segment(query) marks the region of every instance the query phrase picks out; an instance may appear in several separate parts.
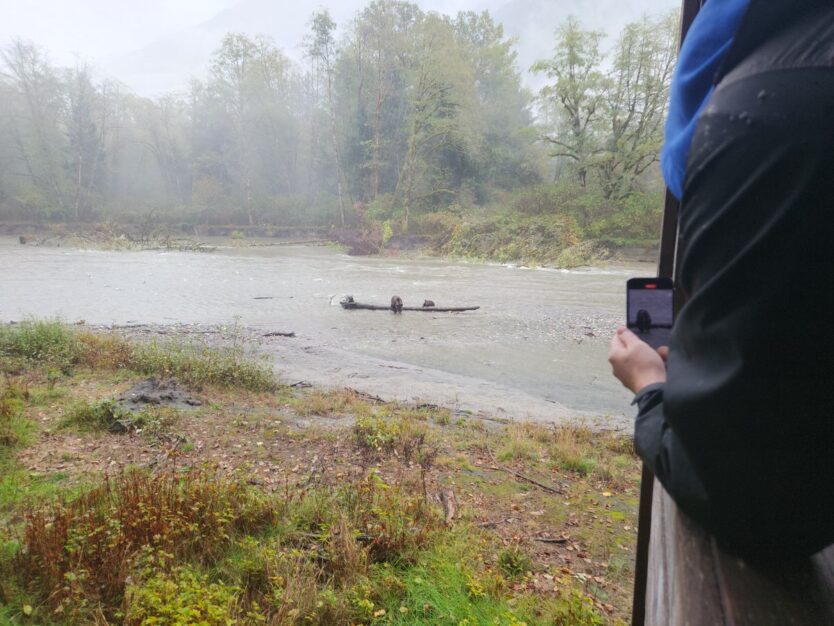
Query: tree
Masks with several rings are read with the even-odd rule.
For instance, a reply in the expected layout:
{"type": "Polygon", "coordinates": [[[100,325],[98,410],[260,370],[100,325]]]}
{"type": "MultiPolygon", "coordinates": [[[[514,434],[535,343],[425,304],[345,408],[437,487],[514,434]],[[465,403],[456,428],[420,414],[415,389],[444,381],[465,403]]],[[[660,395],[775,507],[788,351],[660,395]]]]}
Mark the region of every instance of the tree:
{"type": "Polygon", "coordinates": [[[266,37],[251,39],[242,34],[229,34],[224,39],[219,50],[215,53],[208,88],[197,91],[201,113],[207,123],[201,125],[197,141],[204,142],[211,157],[204,163],[211,175],[229,184],[242,199],[248,223],[254,225],[256,208],[269,202],[268,198],[278,192],[289,194],[296,189],[297,122],[291,108],[295,105],[291,92],[297,87],[288,60],[266,37]]]}
{"type": "Polygon", "coordinates": [[[537,136],[532,132],[531,95],[522,85],[521,77],[517,68],[514,40],[505,38],[502,25],[494,23],[492,16],[486,11],[479,13],[469,11],[458,13],[454,21],[455,31],[472,65],[477,96],[477,120],[474,124],[478,134],[476,151],[478,174],[474,177],[479,186],[494,185],[508,190],[521,184],[534,184],[540,181],[539,155],[533,146],[537,136]]]}
{"type": "Polygon", "coordinates": [[[336,27],[328,11],[323,10],[313,15],[311,23],[311,37],[307,45],[307,54],[318,63],[322,69],[330,124],[331,139],[336,162],[337,174],[337,184],[341,226],[345,227],[345,195],[350,193],[346,187],[334,98],[334,84],[335,58],[338,53],[336,49],[333,33],[336,27]]]}
{"type": "Polygon", "coordinates": [[[19,122],[13,125],[13,140],[21,167],[20,174],[28,179],[31,191],[44,197],[38,204],[49,204],[63,212],[67,206],[64,176],[61,167],[61,120],[64,110],[64,100],[59,79],[39,48],[20,40],[15,40],[0,54],[14,86],[17,105],[11,113],[19,122]]]}
{"type": "Polygon", "coordinates": [[[408,233],[410,213],[416,199],[433,199],[440,195],[454,195],[448,183],[455,177],[454,168],[467,153],[466,139],[472,136],[472,128],[466,126],[466,116],[461,112],[474,110],[476,100],[472,71],[449,22],[434,14],[429,14],[416,25],[410,68],[410,77],[412,96],[409,103],[407,148],[394,193],[395,200],[402,208],[402,232],[408,233]]]}
{"type": "Polygon", "coordinates": [[[210,60],[205,78],[193,81],[189,90],[152,99],[136,96],[116,81],[102,78],[82,63],[73,69],[55,68],[35,45],[15,41],[2,52],[0,72],[0,210],[3,214],[87,220],[101,217],[133,219],[153,211],[157,217],[181,223],[193,219],[253,224],[267,220],[285,225],[347,223],[353,197],[361,201],[355,208],[381,233],[379,222],[388,221],[385,232],[393,232],[395,219],[407,233],[414,216],[458,205],[469,208],[486,204],[495,193],[539,180],[543,154],[534,140],[529,94],[522,86],[513,43],[488,13],[463,12],[453,17],[425,11],[407,0],[371,0],[337,38],[337,27],[326,10],[313,14],[304,44],[307,54],[303,69],[294,65],[268,38],[229,33],[210,60]]]}
{"type": "Polygon", "coordinates": [[[638,180],[658,160],[663,138],[663,129],[671,79],[675,63],[679,25],[677,11],[655,19],[644,18],[640,21],[626,26],[617,43],[609,85],[605,94],[603,115],[606,123],[607,136],[604,146],[595,159],[594,166],[598,172],[605,197],[611,199],[622,199],[631,191],[638,180]]]}
{"type": "Polygon", "coordinates": [[[568,159],[574,163],[580,184],[584,187],[592,158],[598,148],[598,128],[606,94],[606,79],[600,68],[603,58],[599,45],[605,33],[583,30],[577,19],[571,16],[556,32],[556,45],[552,59],[539,61],[531,68],[533,72],[543,73],[555,82],[540,90],[539,97],[547,104],[555,107],[559,114],[553,129],[543,135],[543,139],[554,147],[550,153],[552,157],[568,159]]]}
{"type": "Polygon", "coordinates": [[[100,186],[100,164],[102,159],[103,143],[107,113],[101,104],[91,80],[89,69],[85,65],[76,67],[69,76],[66,92],[68,96],[66,128],[68,154],[66,160],[67,177],[74,189],[73,194],[72,208],[75,220],[80,220],[82,209],[91,210],[92,196],[96,188],[100,186]]]}

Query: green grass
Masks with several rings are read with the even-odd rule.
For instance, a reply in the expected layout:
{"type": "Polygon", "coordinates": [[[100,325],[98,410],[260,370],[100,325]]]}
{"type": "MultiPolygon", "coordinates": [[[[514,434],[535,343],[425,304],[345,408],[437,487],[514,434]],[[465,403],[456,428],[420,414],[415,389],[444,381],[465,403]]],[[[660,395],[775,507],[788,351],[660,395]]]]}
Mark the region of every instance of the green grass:
{"type": "Polygon", "coordinates": [[[21,359],[59,368],[66,371],[71,367],[81,349],[77,334],[57,321],[37,320],[28,320],[19,324],[0,326],[0,358],[10,359],[12,366],[19,364],[21,359]]]}
{"type": "Polygon", "coordinates": [[[571,588],[563,595],[547,597],[510,594],[507,578],[483,561],[481,540],[471,528],[460,527],[424,553],[416,565],[400,573],[398,580],[402,586],[390,585],[391,589],[400,590],[383,599],[388,619],[385,623],[412,626],[427,624],[450,624],[519,626],[523,624],[554,624],[566,626],[595,626],[603,623],[597,612],[571,588]]]}
{"type": "Polygon", "coordinates": [[[212,385],[256,391],[273,391],[279,388],[270,365],[251,358],[239,347],[216,348],[203,345],[172,342],[131,343],[116,334],[103,335],[79,331],[54,320],[28,320],[19,324],[0,326],[0,366],[6,373],[36,367],[44,370],[48,378],[55,378],[58,373],[67,375],[76,367],[104,370],[130,370],[141,374],[162,377],[174,377],[191,386],[212,385]]]}
{"type": "Polygon", "coordinates": [[[130,367],[139,373],[164,377],[174,377],[188,385],[197,386],[207,384],[258,391],[274,391],[278,386],[271,368],[263,362],[254,360],[246,356],[243,350],[239,348],[218,349],[199,345],[185,345],[172,342],[164,343],[136,344],[134,347],[130,367]]]}
{"type": "Polygon", "coordinates": [[[76,401],[68,407],[64,416],[58,424],[58,428],[65,428],[74,427],[83,432],[105,431],[117,421],[126,417],[126,412],[110,399],[93,403],[83,401],[76,401]]]}

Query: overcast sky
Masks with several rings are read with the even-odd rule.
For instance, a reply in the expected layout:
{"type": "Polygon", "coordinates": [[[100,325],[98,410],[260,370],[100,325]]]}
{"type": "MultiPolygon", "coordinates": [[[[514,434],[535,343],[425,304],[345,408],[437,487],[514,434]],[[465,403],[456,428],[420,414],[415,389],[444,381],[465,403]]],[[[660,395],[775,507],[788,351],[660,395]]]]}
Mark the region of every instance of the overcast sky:
{"type": "MultiPolygon", "coordinates": [[[[0,45],[5,46],[14,36],[30,40],[46,48],[53,63],[69,66],[78,60],[92,64],[100,74],[117,77],[138,93],[149,96],[183,87],[190,77],[204,73],[210,55],[224,33],[230,30],[269,34],[291,58],[300,59],[300,44],[310,14],[317,8],[328,7],[338,24],[344,24],[365,4],[367,0],[330,0],[308,3],[303,0],[92,0],[0,0],[0,45]]],[[[452,14],[460,10],[490,10],[519,41],[519,65],[524,69],[551,49],[553,32],[560,21],[570,14],[576,15],[589,26],[615,34],[626,23],[646,13],[655,13],[679,6],[679,0],[417,0],[423,8],[452,14]]]]}

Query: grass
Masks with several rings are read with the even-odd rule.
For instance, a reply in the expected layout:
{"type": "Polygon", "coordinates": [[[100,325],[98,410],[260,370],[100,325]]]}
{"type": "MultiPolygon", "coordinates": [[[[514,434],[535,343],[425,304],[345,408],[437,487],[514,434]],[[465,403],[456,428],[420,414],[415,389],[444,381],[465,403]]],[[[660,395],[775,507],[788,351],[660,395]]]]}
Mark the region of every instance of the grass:
{"type": "Polygon", "coordinates": [[[91,403],[84,401],[77,401],[69,406],[64,416],[58,424],[59,428],[74,427],[82,431],[106,431],[119,421],[127,418],[127,412],[112,400],[104,400],[96,403],[91,403]]]}
{"type": "Polygon", "coordinates": [[[331,391],[312,390],[292,399],[291,404],[295,411],[303,416],[338,416],[350,413],[366,413],[370,411],[370,404],[361,398],[355,391],[347,389],[339,389],[331,391]]]}
{"type": "Polygon", "coordinates": [[[541,460],[556,468],[581,476],[587,476],[620,486],[634,470],[634,457],[631,441],[613,433],[598,432],[582,425],[549,428],[535,423],[513,423],[508,426],[497,448],[497,458],[502,461],[522,461],[535,462],[541,460]]]}
{"type": "MultiPolygon", "coordinates": [[[[137,367],[139,347],[116,335],[93,335],[51,323],[29,322],[12,330],[0,329],[0,363],[8,375],[0,381],[0,404],[12,435],[0,447],[0,623],[79,624],[376,624],[589,625],[622,623],[628,616],[639,467],[627,439],[574,426],[558,428],[516,423],[499,426],[471,418],[453,423],[446,409],[388,404],[347,390],[269,390],[245,377],[224,386],[205,373],[223,369],[205,364],[177,370],[203,387],[204,408],[193,412],[156,407],[125,414],[112,401],[114,386],[131,385],[148,373],[137,367]],[[506,468],[558,489],[557,495],[518,478],[506,468]],[[115,419],[127,424],[127,433],[118,436],[106,432],[115,419]],[[189,437],[185,446],[167,436],[173,428],[189,437]],[[316,421],[315,417],[353,417],[350,421],[316,421]],[[540,536],[562,537],[559,544],[538,542],[540,536]]],[[[202,360],[202,352],[183,347],[146,363],[182,363],[180,352],[202,360]]]]}
{"type": "Polygon", "coordinates": [[[141,433],[147,440],[170,439],[177,437],[173,430],[180,418],[180,413],[175,408],[160,406],[149,406],[140,411],[128,411],[111,399],[94,402],[83,400],[72,402],[56,426],[60,429],[69,428],[82,432],[111,432],[117,434],[132,432],[141,433]]]}
{"type": "Polygon", "coordinates": [[[278,386],[271,368],[265,364],[249,358],[240,347],[214,348],[202,345],[171,342],[132,343],[115,334],[101,335],[75,330],[57,321],[29,320],[16,325],[0,327],[0,361],[7,372],[21,371],[33,365],[44,368],[48,375],[56,370],[68,375],[76,366],[97,370],[115,370],[126,369],[142,374],[166,378],[173,377],[191,386],[214,385],[258,391],[274,391],[278,386]]]}
{"type": "Polygon", "coordinates": [[[160,343],[139,344],[135,346],[129,366],[133,370],[143,374],[165,377],[174,377],[188,385],[199,386],[207,384],[258,391],[275,391],[278,386],[271,368],[262,362],[255,361],[247,357],[242,349],[238,348],[219,349],[196,345],[183,345],[172,342],[160,343]]]}

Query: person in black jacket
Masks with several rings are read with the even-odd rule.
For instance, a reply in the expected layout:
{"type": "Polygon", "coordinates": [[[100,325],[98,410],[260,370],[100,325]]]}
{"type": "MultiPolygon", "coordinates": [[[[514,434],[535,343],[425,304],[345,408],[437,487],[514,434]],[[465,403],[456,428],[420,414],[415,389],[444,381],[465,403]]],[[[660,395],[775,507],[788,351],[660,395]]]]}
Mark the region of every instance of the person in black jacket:
{"type": "Polygon", "coordinates": [[[635,427],[635,449],[681,508],[708,528],[729,549],[756,559],[805,557],[834,542],[834,327],[834,145],[834,3],[817,0],[752,0],[732,45],[715,77],[714,88],[699,113],[687,160],[681,196],[681,264],[677,286],[687,298],[675,324],[668,349],[654,350],[625,328],[618,329],[608,356],[616,376],[635,393],[638,414],[635,427]]]}

